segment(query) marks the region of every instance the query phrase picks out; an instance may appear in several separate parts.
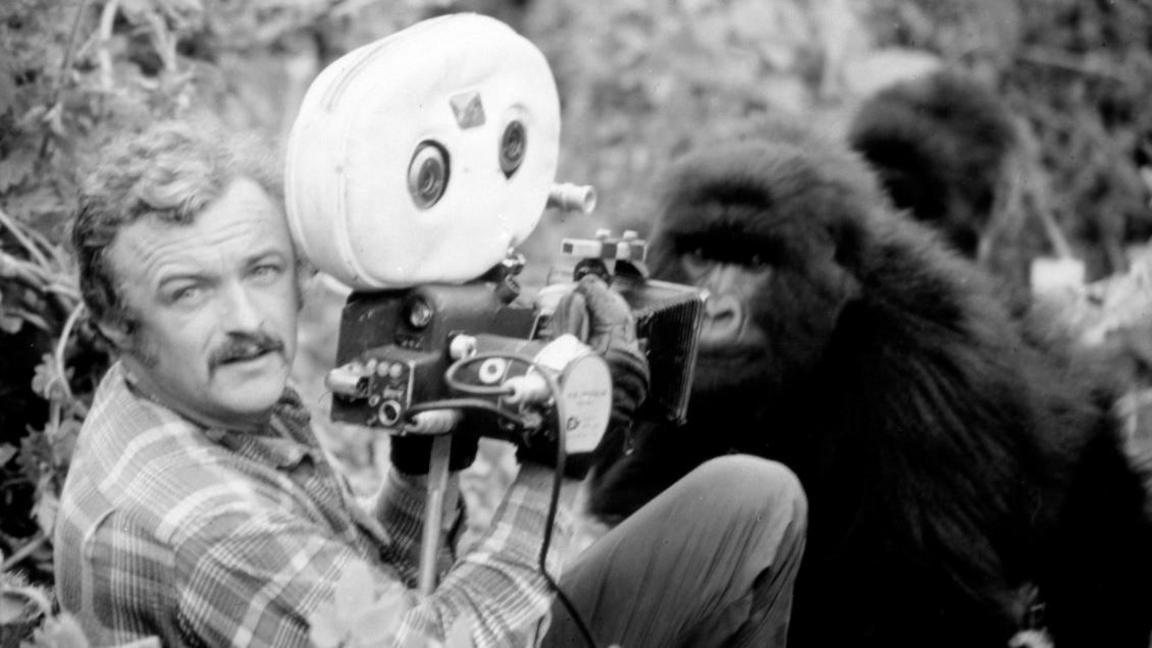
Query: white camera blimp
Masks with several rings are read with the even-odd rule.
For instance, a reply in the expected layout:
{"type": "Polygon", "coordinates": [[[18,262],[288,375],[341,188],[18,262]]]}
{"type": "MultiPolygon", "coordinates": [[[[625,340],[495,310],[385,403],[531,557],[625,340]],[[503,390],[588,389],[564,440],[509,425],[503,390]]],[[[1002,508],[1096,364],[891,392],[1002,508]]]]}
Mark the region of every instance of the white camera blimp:
{"type": "Polygon", "coordinates": [[[310,86],[289,137],[285,180],[288,221],[300,251],[319,269],[356,290],[397,289],[428,283],[460,283],[473,280],[500,262],[533,231],[545,208],[557,168],[560,116],[556,85],[546,59],[534,45],[498,20],[472,14],[458,14],[428,20],[352,52],[327,67],[310,86]]]}

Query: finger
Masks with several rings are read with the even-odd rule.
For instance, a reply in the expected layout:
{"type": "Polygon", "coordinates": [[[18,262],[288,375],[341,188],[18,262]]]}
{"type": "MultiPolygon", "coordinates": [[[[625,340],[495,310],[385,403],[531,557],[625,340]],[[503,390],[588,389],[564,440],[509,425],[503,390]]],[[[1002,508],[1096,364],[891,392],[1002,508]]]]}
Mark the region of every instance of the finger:
{"type": "Polygon", "coordinates": [[[581,293],[574,291],[564,296],[558,304],[552,319],[552,326],[553,338],[566,333],[572,334],[582,341],[587,341],[590,325],[587,306],[585,297],[581,293]]]}
{"type": "Polygon", "coordinates": [[[412,421],[406,425],[406,432],[420,434],[442,434],[451,431],[460,420],[462,414],[457,410],[437,410],[417,413],[412,417],[412,421]]]}
{"type": "Polygon", "coordinates": [[[631,313],[627,303],[619,293],[609,288],[607,284],[596,275],[586,275],[577,284],[575,292],[584,295],[589,310],[595,318],[603,320],[607,323],[611,323],[617,320],[627,321],[631,313]]]}
{"type": "Polygon", "coordinates": [[[570,282],[561,284],[552,284],[544,287],[537,293],[534,299],[534,305],[541,313],[552,314],[557,310],[560,301],[567,295],[573,291],[575,287],[575,283],[570,282]]]}

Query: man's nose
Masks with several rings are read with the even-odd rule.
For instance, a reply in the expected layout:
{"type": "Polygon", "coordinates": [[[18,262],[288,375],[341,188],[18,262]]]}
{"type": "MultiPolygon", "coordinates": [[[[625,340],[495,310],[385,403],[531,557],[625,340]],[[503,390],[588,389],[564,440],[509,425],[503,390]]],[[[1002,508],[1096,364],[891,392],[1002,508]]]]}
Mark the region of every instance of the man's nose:
{"type": "Polygon", "coordinates": [[[221,320],[226,330],[247,332],[258,330],[262,323],[262,316],[257,304],[247,290],[241,284],[233,284],[228,286],[224,293],[225,298],[220,301],[221,320]]]}

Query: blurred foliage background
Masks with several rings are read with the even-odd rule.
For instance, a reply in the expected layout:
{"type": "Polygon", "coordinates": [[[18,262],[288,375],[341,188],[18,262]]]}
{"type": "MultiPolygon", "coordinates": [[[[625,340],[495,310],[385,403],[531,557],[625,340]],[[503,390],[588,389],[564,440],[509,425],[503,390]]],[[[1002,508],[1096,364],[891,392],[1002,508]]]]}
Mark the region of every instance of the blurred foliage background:
{"type": "MultiPolygon", "coordinates": [[[[886,84],[944,65],[969,70],[999,90],[1015,111],[1029,142],[1023,210],[998,233],[1004,264],[1023,272],[1031,258],[1054,253],[1050,223],[1055,223],[1093,279],[1127,271],[1129,248],[1152,237],[1149,189],[1152,144],[1152,3],[1142,0],[596,0],[72,0],[6,0],[0,7],[0,359],[0,551],[4,571],[34,583],[51,584],[50,537],[56,502],[75,436],[107,359],[79,310],[72,261],[64,242],[80,172],[113,133],[162,117],[210,112],[237,126],[256,129],[277,145],[290,127],[299,101],[316,73],[341,54],[431,15],[474,10],[502,18],[541,47],[551,63],[561,92],[564,122],[560,179],[596,185],[601,198],[596,216],[547,217],[527,245],[529,286],[542,281],[564,235],[589,234],[599,226],[647,228],[653,179],[683,151],[754,133],[759,125],[781,112],[796,115],[837,137],[862,99],[886,84]]],[[[387,457],[382,440],[363,431],[326,426],[319,377],[332,361],[342,293],[321,280],[311,288],[296,375],[333,454],[363,494],[371,491],[387,457]]],[[[488,446],[467,484],[478,527],[483,525],[514,469],[506,451],[488,446]]]]}

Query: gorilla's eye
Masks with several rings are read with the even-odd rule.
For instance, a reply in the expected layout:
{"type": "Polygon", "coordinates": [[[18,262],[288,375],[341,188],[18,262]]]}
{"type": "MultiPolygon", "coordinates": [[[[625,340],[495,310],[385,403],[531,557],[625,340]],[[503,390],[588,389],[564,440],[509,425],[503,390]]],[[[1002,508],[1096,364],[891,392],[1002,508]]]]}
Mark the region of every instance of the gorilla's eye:
{"type": "Polygon", "coordinates": [[[417,207],[421,209],[428,209],[438,202],[445,192],[449,177],[449,165],[447,153],[440,144],[425,140],[419,144],[410,163],[408,171],[408,189],[417,207]]]}
{"type": "Polygon", "coordinates": [[[499,161],[500,167],[506,178],[510,178],[520,167],[526,152],[526,131],[524,125],[519,121],[512,121],[506,127],[501,139],[499,154],[499,161]]]}
{"type": "Polygon", "coordinates": [[[711,270],[716,263],[714,259],[709,256],[704,248],[699,247],[687,252],[681,256],[683,266],[685,270],[690,276],[694,278],[702,276],[711,270]]]}

